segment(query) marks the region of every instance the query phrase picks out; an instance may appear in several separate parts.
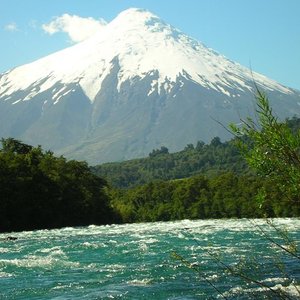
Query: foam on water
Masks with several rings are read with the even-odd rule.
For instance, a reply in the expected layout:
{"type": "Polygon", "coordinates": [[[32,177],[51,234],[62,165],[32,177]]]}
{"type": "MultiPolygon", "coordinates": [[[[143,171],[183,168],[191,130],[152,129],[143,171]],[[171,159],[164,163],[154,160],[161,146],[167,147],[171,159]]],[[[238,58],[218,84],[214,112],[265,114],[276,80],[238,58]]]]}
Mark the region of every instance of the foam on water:
{"type": "MultiPolygon", "coordinates": [[[[291,295],[296,292],[290,280],[274,267],[274,256],[279,257],[298,283],[300,279],[299,262],[294,262],[277,248],[272,246],[258,231],[258,225],[269,235],[276,238],[274,229],[263,220],[214,220],[196,221],[185,220],[176,222],[165,222],[101,226],[91,226],[79,228],[69,228],[13,233],[8,234],[18,238],[14,241],[6,240],[7,234],[0,234],[0,299],[201,299],[216,298],[220,297],[207,281],[219,287],[228,299],[247,299],[251,293],[257,294],[259,299],[261,291],[256,285],[246,284],[238,278],[229,276],[213,256],[232,267],[244,268],[247,261],[255,267],[259,264],[263,274],[256,274],[266,284],[286,290],[291,295]],[[174,253],[183,259],[174,259],[174,253]]],[[[300,243],[300,219],[279,219],[274,221],[275,225],[288,231],[296,243],[300,243]]],[[[277,241],[284,245],[284,241],[278,237],[277,241]]],[[[263,291],[262,295],[268,292],[263,291]]]]}

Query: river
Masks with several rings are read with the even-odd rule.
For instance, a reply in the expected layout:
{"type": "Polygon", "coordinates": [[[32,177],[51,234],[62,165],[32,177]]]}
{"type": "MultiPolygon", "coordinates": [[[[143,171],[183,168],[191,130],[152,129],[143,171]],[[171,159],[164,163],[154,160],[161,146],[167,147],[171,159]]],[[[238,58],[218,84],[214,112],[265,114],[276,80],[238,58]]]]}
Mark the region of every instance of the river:
{"type": "Polygon", "coordinates": [[[149,300],[170,299],[177,300],[190,299],[276,299],[279,289],[283,290],[290,299],[297,299],[297,287],[300,281],[300,260],[289,255],[274,243],[287,247],[287,242],[276,229],[287,230],[291,239],[299,246],[300,240],[300,219],[274,219],[274,227],[263,220],[243,220],[207,220],[147,223],[73,228],[68,228],[0,234],[0,299],[58,299],[145,299],[149,300]],[[249,279],[257,280],[262,285],[244,280],[237,273],[245,275],[249,279]],[[7,240],[8,236],[13,236],[16,240],[7,240]],[[272,290],[261,285],[269,286],[272,290]],[[230,271],[236,272],[233,276],[230,271]]]}

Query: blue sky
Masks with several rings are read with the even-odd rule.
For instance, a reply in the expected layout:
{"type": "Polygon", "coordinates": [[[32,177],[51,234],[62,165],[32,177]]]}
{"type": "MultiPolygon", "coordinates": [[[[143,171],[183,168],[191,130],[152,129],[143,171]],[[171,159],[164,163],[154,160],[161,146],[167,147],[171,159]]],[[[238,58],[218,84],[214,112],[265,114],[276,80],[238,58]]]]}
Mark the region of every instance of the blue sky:
{"type": "Polygon", "coordinates": [[[79,16],[83,18],[103,19],[108,22],[114,18],[122,11],[131,7],[145,8],[158,15],[165,21],[229,58],[286,85],[300,90],[300,0],[160,0],[40,0],[0,0],[0,52],[1,56],[0,65],[0,73],[17,66],[30,62],[56,51],[72,45],[71,37],[65,32],[58,32],[54,34],[50,34],[45,31],[45,26],[56,20],[64,14],[79,16]]]}

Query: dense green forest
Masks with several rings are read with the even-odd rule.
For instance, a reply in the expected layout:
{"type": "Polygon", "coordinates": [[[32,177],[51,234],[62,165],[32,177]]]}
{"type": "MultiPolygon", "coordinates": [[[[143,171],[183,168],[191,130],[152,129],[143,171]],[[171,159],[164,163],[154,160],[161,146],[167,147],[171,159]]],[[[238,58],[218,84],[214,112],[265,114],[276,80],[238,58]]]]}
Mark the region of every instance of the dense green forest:
{"type": "MultiPolygon", "coordinates": [[[[223,143],[216,137],[207,145],[199,141],[195,146],[191,144],[186,146],[184,150],[171,154],[166,147],[153,150],[147,158],[90,167],[85,163],[54,156],[51,151],[45,151],[40,147],[32,147],[12,138],[2,139],[2,147],[0,151],[0,232],[69,226],[81,226],[91,224],[105,224],[123,222],[136,222],[166,220],[217,218],[279,216],[300,216],[300,208],[299,201],[292,201],[298,191],[298,176],[290,186],[288,180],[282,180],[280,172],[276,177],[274,171],[266,176],[259,176],[247,166],[258,157],[264,168],[265,148],[261,148],[263,156],[257,156],[255,152],[247,163],[235,145],[242,140],[238,137],[223,143]],[[280,180],[285,183],[280,185],[280,180]]],[[[300,141],[299,135],[300,119],[294,118],[285,122],[294,137],[300,141]]],[[[286,174],[287,178],[300,174],[292,165],[291,172],[286,174]]],[[[252,149],[251,143],[242,136],[243,144],[252,149]]],[[[268,167],[271,167],[275,157],[272,153],[268,167]]],[[[287,129],[281,125],[277,128],[287,129]]]]}
{"type": "MultiPolygon", "coordinates": [[[[134,187],[148,183],[154,180],[165,180],[180,179],[198,175],[205,175],[209,177],[213,177],[221,173],[230,171],[238,175],[246,175],[253,174],[244,158],[240,153],[236,145],[237,139],[235,138],[229,141],[223,142],[217,136],[211,140],[210,144],[206,144],[199,140],[196,145],[190,144],[185,147],[182,151],[174,153],[170,153],[166,147],[161,147],[161,149],[155,149],[145,158],[137,159],[121,162],[106,163],[101,165],[95,166],[91,168],[92,172],[99,176],[106,178],[110,185],[119,188],[129,188],[134,187]]],[[[300,119],[295,117],[285,121],[294,134],[300,129],[300,119]]]]}
{"type": "Polygon", "coordinates": [[[122,162],[107,163],[97,166],[91,168],[94,173],[107,179],[112,186],[120,188],[129,188],[148,183],[154,180],[167,180],[180,179],[198,175],[205,175],[209,177],[215,176],[221,172],[226,172],[231,171],[236,174],[247,174],[250,172],[245,160],[241,156],[235,144],[235,139],[222,143],[219,137],[215,137],[208,145],[201,141],[198,141],[195,146],[192,144],[187,145],[182,151],[174,153],[170,153],[166,147],[161,147],[161,149],[156,149],[151,152],[147,158],[136,159],[122,162]]]}
{"type": "Polygon", "coordinates": [[[99,177],[91,173],[87,164],[83,162],[78,162],[73,160],[69,161],[62,157],[55,157],[52,152],[48,151],[44,152],[40,147],[33,147],[11,138],[7,139],[2,139],[2,148],[0,152],[0,232],[6,231],[29,230],[41,228],[53,228],[67,226],[76,226],[92,224],[105,224],[114,222],[114,215],[111,209],[108,196],[106,190],[106,181],[99,177]]]}
{"type": "Polygon", "coordinates": [[[300,211],[299,204],[291,205],[288,200],[282,198],[280,190],[267,180],[263,180],[257,176],[243,175],[236,175],[231,172],[227,172],[220,175],[210,178],[200,175],[180,180],[160,181],[156,181],[137,187],[130,189],[117,189],[111,192],[112,206],[123,222],[166,221],[170,220],[191,219],[223,218],[274,217],[278,216],[287,217],[300,216],[300,211]],[[258,190],[263,188],[268,195],[263,204],[255,201],[258,190]]]}
{"type": "MultiPolygon", "coordinates": [[[[263,134],[261,149],[254,147],[255,140],[246,134],[223,143],[216,136],[208,146],[199,141],[196,146],[188,144],[183,151],[171,154],[166,147],[152,151],[147,158],[118,163],[110,163],[94,167],[93,171],[107,178],[116,188],[111,190],[111,204],[123,222],[151,221],[164,220],[174,220],[188,218],[201,218],[262,217],[266,216],[271,217],[281,216],[291,217],[300,215],[300,208],[299,201],[291,201],[292,193],[288,191],[285,182],[283,189],[280,183],[274,182],[271,171],[263,176],[255,173],[255,168],[251,171],[248,166],[251,162],[246,162],[247,155],[242,156],[236,145],[242,144],[248,149],[254,149],[253,158],[262,150],[263,154],[259,162],[264,167],[264,156],[276,141],[270,140],[271,145],[265,145],[269,139],[265,134],[272,138],[272,130],[263,134]]],[[[300,140],[297,136],[300,126],[300,119],[294,118],[287,120],[284,124],[278,123],[278,128],[286,128],[286,132],[291,132],[289,139],[294,136],[296,140],[300,140]]],[[[288,144],[282,131],[278,133],[284,143],[288,144]]],[[[272,152],[271,161],[276,158],[276,153],[272,152]]],[[[284,158],[284,153],[278,155],[284,158]]]]}

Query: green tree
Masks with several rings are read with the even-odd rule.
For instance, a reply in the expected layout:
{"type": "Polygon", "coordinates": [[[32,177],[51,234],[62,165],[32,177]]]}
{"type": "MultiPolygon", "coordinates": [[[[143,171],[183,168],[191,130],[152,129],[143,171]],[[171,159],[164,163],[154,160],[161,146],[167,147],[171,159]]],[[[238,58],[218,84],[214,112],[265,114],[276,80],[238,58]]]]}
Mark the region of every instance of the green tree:
{"type": "MultiPolygon", "coordinates": [[[[293,132],[289,127],[287,123],[281,123],[273,112],[266,95],[258,90],[256,99],[257,101],[257,122],[251,118],[242,121],[242,126],[231,124],[230,127],[233,133],[237,138],[239,148],[249,165],[256,171],[258,175],[265,177],[272,181],[273,183],[289,201],[299,207],[300,193],[300,131],[293,132]]],[[[260,194],[262,201],[265,197],[265,193],[261,190],[260,194]]]]}
{"type": "Polygon", "coordinates": [[[1,140],[2,148],[2,152],[10,152],[18,154],[25,154],[32,150],[33,147],[29,145],[25,144],[20,141],[13,138],[8,138],[6,139],[2,138],[1,140]]]}
{"type": "MultiPolygon", "coordinates": [[[[267,184],[272,184],[272,188],[266,189],[266,183],[259,191],[257,199],[260,201],[261,207],[266,206],[266,199],[272,197],[267,206],[269,207],[273,206],[275,211],[284,207],[288,207],[290,211],[299,213],[300,207],[300,131],[290,127],[291,122],[281,123],[273,112],[268,99],[265,94],[257,89],[257,107],[256,111],[257,117],[257,122],[250,118],[242,121],[242,126],[230,125],[232,131],[238,139],[238,146],[250,166],[261,176],[267,179],[267,184]],[[280,204],[278,204],[278,193],[275,198],[273,193],[275,189],[279,190],[281,195],[280,204]]],[[[288,256],[289,261],[293,261],[299,265],[300,259],[298,247],[285,230],[274,225],[274,223],[270,220],[266,218],[266,222],[276,231],[275,238],[266,233],[263,228],[252,221],[258,232],[268,240],[272,246],[276,248],[284,254],[288,256]],[[278,243],[278,238],[282,240],[278,243]]],[[[274,265],[278,270],[280,274],[289,280],[289,284],[295,289],[295,298],[299,298],[300,294],[299,285],[299,280],[295,278],[291,271],[285,267],[283,261],[275,257],[274,265]]],[[[276,297],[280,299],[294,299],[294,297],[281,288],[274,290],[273,285],[264,287],[272,291],[272,299],[276,297]]],[[[248,280],[246,273],[242,272],[237,275],[243,279],[248,280]]],[[[256,284],[262,287],[262,283],[258,281],[256,284]]],[[[234,276],[234,271],[229,270],[234,276]]]]}

